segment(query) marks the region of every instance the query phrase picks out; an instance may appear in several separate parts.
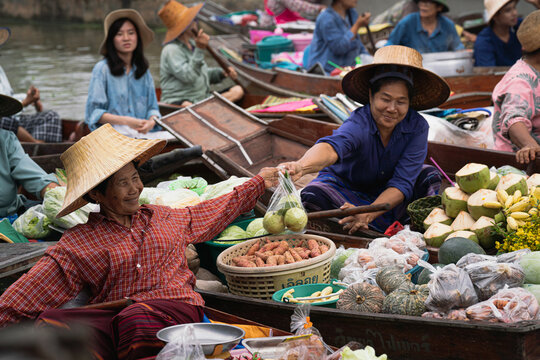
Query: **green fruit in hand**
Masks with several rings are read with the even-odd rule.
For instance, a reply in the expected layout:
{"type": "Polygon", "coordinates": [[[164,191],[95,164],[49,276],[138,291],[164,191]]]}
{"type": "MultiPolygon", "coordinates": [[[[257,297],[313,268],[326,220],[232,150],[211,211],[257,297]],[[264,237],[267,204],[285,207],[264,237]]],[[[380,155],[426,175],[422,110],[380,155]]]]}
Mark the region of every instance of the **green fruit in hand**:
{"type": "Polygon", "coordinates": [[[279,214],[276,212],[267,212],[264,217],[263,220],[263,226],[265,230],[272,234],[278,234],[284,231],[285,229],[284,217],[279,214]]]}
{"type": "Polygon", "coordinates": [[[303,209],[296,207],[290,209],[285,213],[284,220],[286,227],[290,230],[295,232],[299,232],[303,230],[307,224],[308,219],[307,215],[303,209]]]}

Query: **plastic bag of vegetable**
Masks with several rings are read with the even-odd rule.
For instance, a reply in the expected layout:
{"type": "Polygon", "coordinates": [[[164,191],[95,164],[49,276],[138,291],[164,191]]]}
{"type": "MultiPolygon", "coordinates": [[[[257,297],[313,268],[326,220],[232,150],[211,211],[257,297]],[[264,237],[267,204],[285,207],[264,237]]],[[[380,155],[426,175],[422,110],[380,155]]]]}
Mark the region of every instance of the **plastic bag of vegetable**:
{"type": "Polygon", "coordinates": [[[465,267],[465,270],[468,274],[473,284],[478,296],[479,300],[486,300],[495,294],[506,286],[513,287],[518,287],[522,285],[524,280],[525,275],[520,265],[509,263],[495,263],[488,261],[471,264],[465,267]]]}
{"type": "Polygon", "coordinates": [[[169,191],[168,189],[157,188],[151,187],[144,187],[139,198],[139,203],[140,205],[149,204],[155,204],[155,200],[158,195],[161,195],[169,191]]]}
{"type": "Polygon", "coordinates": [[[353,248],[345,249],[342,244],[336,251],[334,257],[332,261],[331,266],[330,279],[337,279],[339,275],[340,271],[344,266],[344,264],[348,257],[352,255],[357,249],[353,248]]]}
{"type": "Polygon", "coordinates": [[[194,192],[190,190],[186,189],[177,189],[177,190],[160,193],[156,196],[154,204],[161,205],[170,207],[175,209],[182,208],[199,204],[201,202],[201,198],[194,192]]]}
{"type": "Polygon", "coordinates": [[[53,224],[66,229],[71,228],[78,224],[83,224],[87,222],[89,213],[96,209],[96,204],[88,204],[78,209],[63,217],[57,219],[56,216],[62,207],[66,191],[66,187],[59,187],[61,186],[48,190],[45,194],[43,204],[43,211],[45,214],[53,224]]]}
{"type": "Polygon", "coordinates": [[[301,200],[299,191],[295,187],[287,172],[283,175],[280,171],[279,176],[279,183],[275,191],[270,200],[269,206],[263,220],[263,226],[270,234],[279,234],[285,231],[286,229],[292,232],[299,233],[303,232],[307,224],[308,219],[307,214],[301,200]]]}
{"type": "Polygon", "coordinates": [[[540,251],[536,251],[523,256],[520,260],[520,264],[525,274],[524,282],[531,284],[540,284],[540,251]]]}
{"type": "Polygon", "coordinates": [[[202,201],[215,198],[228,193],[232,191],[235,187],[240,185],[249,180],[251,178],[245,177],[239,178],[235,176],[231,176],[229,179],[212,185],[208,185],[205,190],[201,197],[202,201]]]}
{"type": "MultiPolygon", "coordinates": [[[[304,338],[305,342],[295,344],[287,349],[289,350],[296,345],[301,350],[302,357],[298,357],[307,360],[324,359],[328,353],[333,353],[332,349],[325,343],[320,333],[309,320],[311,305],[307,303],[303,303],[295,308],[292,316],[291,317],[291,332],[294,332],[296,336],[311,334],[310,338],[304,338]],[[305,345],[304,349],[300,348],[305,345]]],[[[290,352],[290,354],[294,354],[296,352],[290,352]]]]}
{"type": "Polygon", "coordinates": [[[531,253],[531,249],[525,248],[523,249],[517,250],[512,252],[506,253],[499,255],[495,258],[498,263],[514,263],[519,264],[521,259],[525,256],[531,253]]]}
{"type": "Polygon", "coordinates": [[[172,341],[168,342],[158,354],[155,360],[175,360],[179,359],[188,360],[206,360],[202,347],[197,340],[193,326],[188,324],[181,333],[179,333],[174,337],[172,341]]]}
{"type": "Polygon", "coordinates": [[[525,289],[531,293],[535,296],[539,304],[540,304],[540,285],[536,284],[524,284],[523,287],[525,289]]]}
{"type": "Polygon", "coordinates": [[[30,239],[42,239],[46,237],[50,234],[51,230],[48,226],[51,222],[47,216],[43,212],[43,205],[39,204],[30,208],[23,214],[16,219],[13,224],[13,228],[18,232],[22,234],[26,237],[30,239]]]}

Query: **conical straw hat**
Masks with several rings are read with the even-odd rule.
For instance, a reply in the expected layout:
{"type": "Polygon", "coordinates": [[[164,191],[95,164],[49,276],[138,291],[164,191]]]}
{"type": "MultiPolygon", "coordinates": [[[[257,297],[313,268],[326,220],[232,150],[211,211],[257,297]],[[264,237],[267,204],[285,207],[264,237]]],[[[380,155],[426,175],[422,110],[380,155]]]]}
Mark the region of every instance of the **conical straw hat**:
{"type": "Polygon", "coordinates": [[[189,8],[174,0],[170,0],[158,11],[158,16],[160,17],[167,29],[163,45],[175,39],[184,32],[187,28],[194,20],[205,3],[202,3],[189,8]]]}
{"type": "Polygon", "coordinates": [[[484,6],[486,10],[487,16],[487,22],[491,21],[493,17],[500,9],[513,0],[484,0],[484,6]]]}
{"type": "Polygon", "coordinates": [[[0,117],[9,116],[10,116],[17,113],[23,109],[22,103],[14,98],[10,97],[11,96],[1,95],[0,93],[0,117]]]}
{"type": "Polygon", "coordinates": [[[143,18],[141,14],[137,11],[133,9],[119,9],[109,13],[106,17],[104,21],[104,31],[105,35],[100,47],[100,54],[105,55],[107,51],[106,46],[106,42],[110,26],[117,20],[123,18],[128,18],[137,28],[143,45],[143,49],[147,47],[149,43],[153,41],[154,37],[154,32],[148,27],[143,18]]]}
{"type": "Polygon", "coordinates": [[[0,27],[0,46],[1,46],[9,39],[11,32],[9,28],[7,27],[0,27]]]}
{"type": "Polygon", "coordinates": [[[423,68],[422,63],[422,55],[417,51],[408,47],[397,45],[392,45],[381,48],[374,54],[373,63],[368,65],[362,66],[351,71],[342,79],[342,87],[345,94],[354,100],[364,104],[369,103],[369,95],[370,81],[373,76],[383,71],[389,71],[402,70],[410,72],[412,76],[413,86],[413,96],[410,100],[410,107],[416,110],[422,110],[436,107],[445,102],[450,94],[450,90],[449,86],[444,79],[434,73],[423,68]]]}
{"type": "Polygon", "coordinates": [[[119,133],[109,124],[105,124],[78,141],[64,152],[61,156],[67,175],[67,189],[63,205],[57,217],[61,217],[83,206],[87,203],[82,197],[99,184],[129,163],[136,160],[140,165],[161,151],[166,144],[166,140],[140,140],[130,138],[119,133]]]}
{"type": "Polygon", "coordinates": [[[534,51],[540,48],[540,38],[538,34],[540,29],[540,10],[536,10],[529,14],[523,21],[518,29],[517,34],[518,39],[522,46],[523,51],[529,53],[534,51]]]}

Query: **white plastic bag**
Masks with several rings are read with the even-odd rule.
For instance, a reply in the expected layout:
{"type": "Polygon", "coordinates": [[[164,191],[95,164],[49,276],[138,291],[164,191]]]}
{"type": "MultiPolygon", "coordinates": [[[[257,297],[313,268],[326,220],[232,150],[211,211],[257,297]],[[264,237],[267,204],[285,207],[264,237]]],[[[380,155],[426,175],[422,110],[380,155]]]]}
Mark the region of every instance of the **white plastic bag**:
{"type": "Polygon", "coordinates": [[[483,261],[485,262],[474,263],[465,267],[465,271],[468,273],[480,300],[486,300],[495,294],[506,286],[513,287],[517,287],[522,285],[524,280],[525,275],[523,270],[519,264],[507,263],[496,263],[489,261],[483,261]]]}
{"type": "Polygon", "coordinates": [[[51,229],[47,226],[52,222],[48,218],[43,212],[43,206],[39,204],[30,208],[23,214],[16,219],[13,223],[13,228],[27,238],[32,239],[41,239],[47,237],[50,233],[51,229]]]}
{"type": "Polygon", "coordinates": [[[193,206],[199,204],[201,201],[200,197],[194,192],[190,190],[186,189],[176,189],[178,190],[170,191],[166,192],[157,194],[154,204],[158,205],[162,205],[170,207],[176,209],[183,208],[189,206],[193,206]]]}
{"type": "Polygon", "coordinates": [[[178,334],[172,341],[166,344],[164,348],[160,351],[156,357],[156,360],[206,360],[205,356],[201,346],[197,341],[193,326],[190,324],[185,327],[183,332],[178,334]]]}

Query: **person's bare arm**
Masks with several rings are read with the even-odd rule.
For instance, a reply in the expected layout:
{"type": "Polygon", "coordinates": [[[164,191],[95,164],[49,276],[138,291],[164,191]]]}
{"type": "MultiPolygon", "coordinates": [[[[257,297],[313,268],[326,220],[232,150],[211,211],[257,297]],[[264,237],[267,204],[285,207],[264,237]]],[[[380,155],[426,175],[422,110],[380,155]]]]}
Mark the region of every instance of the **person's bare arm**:
{"type": "Polygon", "coordinates": [[[44,142],[34,138],[26,129],[21,126],[19,126],[17,130],[16,136],[20,142],[32,142],[37,143],[44,142]]]}
{"type": "Polygon", "coordinates": [[[334,149],[330,144],[322,142],[317,144],[312,147],[304,154],[299,161],[283,163],[277,166],[288,170],[294,181],[295,181],[304,175],[318,172],[324,168],[333,164],[338,160],[338,155],[334,149]]]}
{"type": "Polygon", "coordinates": [[[519,163],[528,163],[536,159],[537,154],[540,154],[540,146],[537,142],[531,135],[525,124],[521,122],[517,122],[512,124],[508,131],[509,137],[513,144],[515,144],[519,149],[516,153],[516,161],[519,163]]]}

